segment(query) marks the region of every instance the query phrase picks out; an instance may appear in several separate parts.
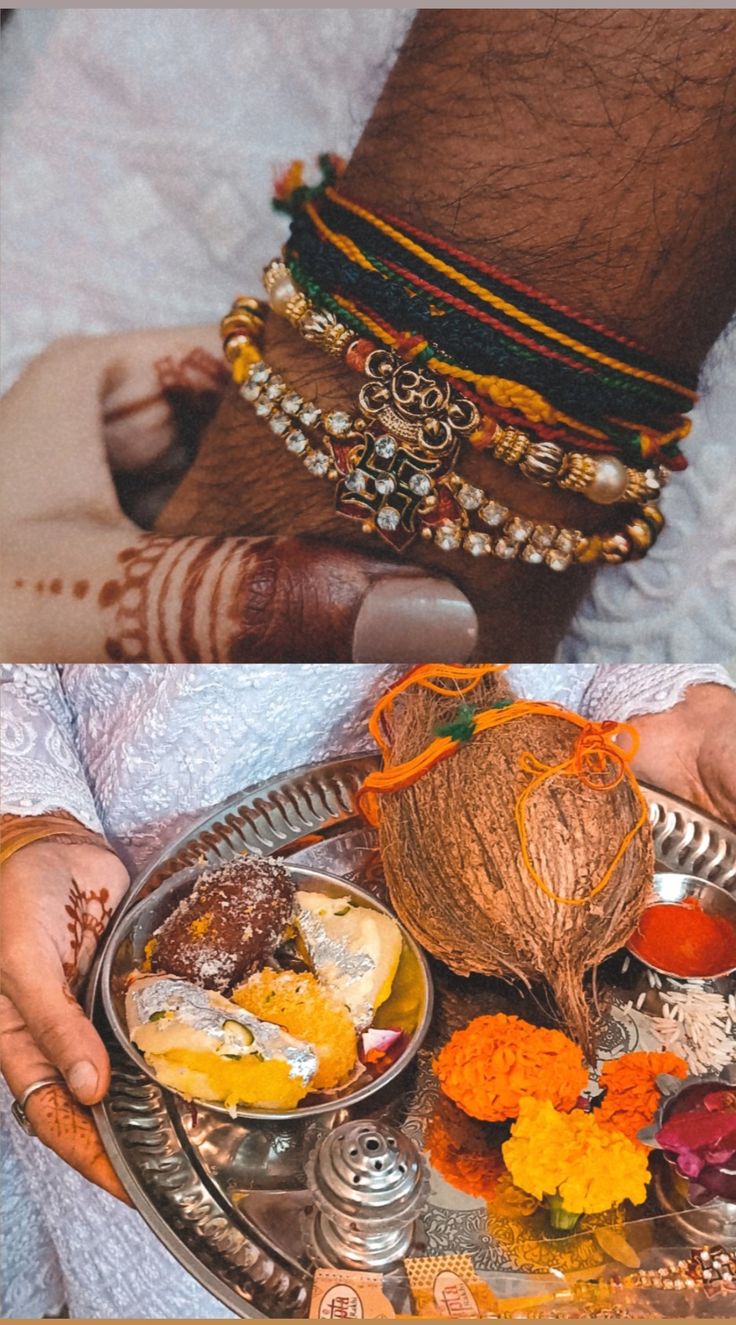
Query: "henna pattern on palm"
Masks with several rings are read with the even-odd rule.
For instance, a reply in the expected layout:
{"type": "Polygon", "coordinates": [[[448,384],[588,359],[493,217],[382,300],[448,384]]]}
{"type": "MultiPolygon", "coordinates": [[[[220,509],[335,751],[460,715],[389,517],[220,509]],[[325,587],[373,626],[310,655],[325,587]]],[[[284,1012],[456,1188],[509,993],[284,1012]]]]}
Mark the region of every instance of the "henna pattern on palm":
{"type": "Polygon", "coordinates": [[[113,661],[138,662],[160,657],[166,661],[232,661],[233,644],[238,634],[237,609],[238,585],[247,580],[247,562],[251,550],[246,540],[190,537],[175,539],[150,534],[119,554],[120,578],[105,582],[98,597],[101,608],[114,608],[114,629],[105,642],[106,655],[113,661]]]}
{"type": "Polygon", "coordinates": [[[70,988],[83,976],[86,959],[91,955],[105,928],[112,913],[112,907],[109,903],[109,890],[103,887],[98,890],[80,890],[76,880],[72,878],[69,900],[64,907],[68,917],[67,930],[70,936],[70,958],[62,963],[64,974],[70,988]],[[88,952],[82,952],[86,942],[89,938],[88,952]]]}

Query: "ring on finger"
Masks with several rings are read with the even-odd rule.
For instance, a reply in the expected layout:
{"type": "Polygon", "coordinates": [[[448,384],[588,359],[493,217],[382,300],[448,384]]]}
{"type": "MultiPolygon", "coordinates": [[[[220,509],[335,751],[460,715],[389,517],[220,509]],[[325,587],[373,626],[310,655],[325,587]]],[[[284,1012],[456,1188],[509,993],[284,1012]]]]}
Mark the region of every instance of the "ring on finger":
{"type": "Polygon", "coordinates": [[[25,1133],[30,1136],[35,1135],[25,1111],[25,1106],[32,1095],[40,1090],[53,1085],[64,1085],[64,1079],[59,1073],[38,1080],[30,1085],[12,1102],[11,1111],[12,1116],[25,1133]]]}

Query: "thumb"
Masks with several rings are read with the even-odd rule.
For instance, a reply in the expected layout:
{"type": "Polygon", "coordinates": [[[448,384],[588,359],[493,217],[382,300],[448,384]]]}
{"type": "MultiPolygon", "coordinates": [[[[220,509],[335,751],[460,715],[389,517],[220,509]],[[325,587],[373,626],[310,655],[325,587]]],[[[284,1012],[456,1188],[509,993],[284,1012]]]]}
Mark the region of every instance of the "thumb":
{"type": "Polygon", "coordinates": [[[472,655],[477,635],[477,618],[468,598],[450,581],[333,545],[296,538],[178,537],[144,533],[124,519],[109,523],[87,519],[15,527],[13,554],[5,559],[10,592],[3,657],[9,659],[137,662],[416,661],[464,661],[472,655]]]}
{"type": "MultiPolygon", "coordinates": [[[[13,983],[12,1002],[31,1039],[46,1060],[63,1075],[70,1090],[79,1101],[88,1105],[98,1102],[107,1091],[110,1079],[109,1059],[103,1042],[79,1004],[55,970],[47,970],[35,959],[32,979],[13,983]]],[[[16,1063],[16,1071],[20,1071],[24,1064],[16,1063]]]]}

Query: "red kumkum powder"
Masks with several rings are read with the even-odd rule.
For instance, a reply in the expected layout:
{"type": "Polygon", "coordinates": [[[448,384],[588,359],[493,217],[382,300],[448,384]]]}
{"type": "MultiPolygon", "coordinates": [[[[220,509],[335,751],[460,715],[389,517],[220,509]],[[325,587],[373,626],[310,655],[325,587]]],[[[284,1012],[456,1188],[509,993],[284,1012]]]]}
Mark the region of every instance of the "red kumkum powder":
{"type": "Polygon", "coordinates": [[[631,950],[646,963],[676,975],[705,977],[716,975],[736,967],[736,927],[725,917],[705,912],[698,898],[688,897],[681,904],[658,903],[646,908],[629,943],[631,950]]]}

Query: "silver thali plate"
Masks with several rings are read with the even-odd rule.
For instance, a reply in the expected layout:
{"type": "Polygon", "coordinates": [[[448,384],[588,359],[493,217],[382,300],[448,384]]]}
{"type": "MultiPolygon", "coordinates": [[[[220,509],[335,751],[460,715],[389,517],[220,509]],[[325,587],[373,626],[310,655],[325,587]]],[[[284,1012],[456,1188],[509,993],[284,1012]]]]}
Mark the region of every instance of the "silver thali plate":
{"type": "MultiPolygon", "coordinates": [[[[198,1282],[237,1316],[302,1318],[307,1314],[313,1270],[307,1250],[311,1202],[304,1178],[305,1161],[326,1131],[351,1117],[375,1117],[400,1127],[430,1155],[431,1183],[429,1203],[420,1225],[416,1250],[421,1253],[470,1252],[479,1270],[545,1270],[563,1255],[559,1248],[540,1262],[539,1238],[525,1221],[490,1216],[476,1176],[461,1187],[448,1180],[444,1139],[451,1137],[455,1119],[444,1115],[431,1066],[433,1056],[455,1028],[479,1013],[509,1011],[538,1020],[539,1003],[498,982],[481,979],[461,980],[432,962],[436,998],[432,1027],[414,1063],[391,1084],[353,1109],[289,1122],[230,1120],[211,1110],[197,1109],[161,1088],[132,1063],[112,1035],[100,998],[100,967],[105,948],[116,941],[116,929],[131,906],[179,870],[204,860],[213,865],[247,849],[287,855],[293,865],[338,876],[385,900],[374,834],[355,817],[355,793],[376,761],[368,755],[297,770],[243,792],[222,804],[160,855],[134,882],[123,910],[111,926],[87,988],[87,1008],[111,1053],[112,1079],[109,1095],[95,1110],[95,1118],[112,1163],[136,1207],[159,1238],[198,1282]]],[[[736,833],[681,800],[645,786],[659,867],[697,875],[736,893],[736,833]]],[[[624,1020],[606,1027],[604,1051],[607,1057],[638,1046],[624,1020]]],[[[596,1250],[577,1238],[569,1268],[583,1268],[596,1250]]]]}

